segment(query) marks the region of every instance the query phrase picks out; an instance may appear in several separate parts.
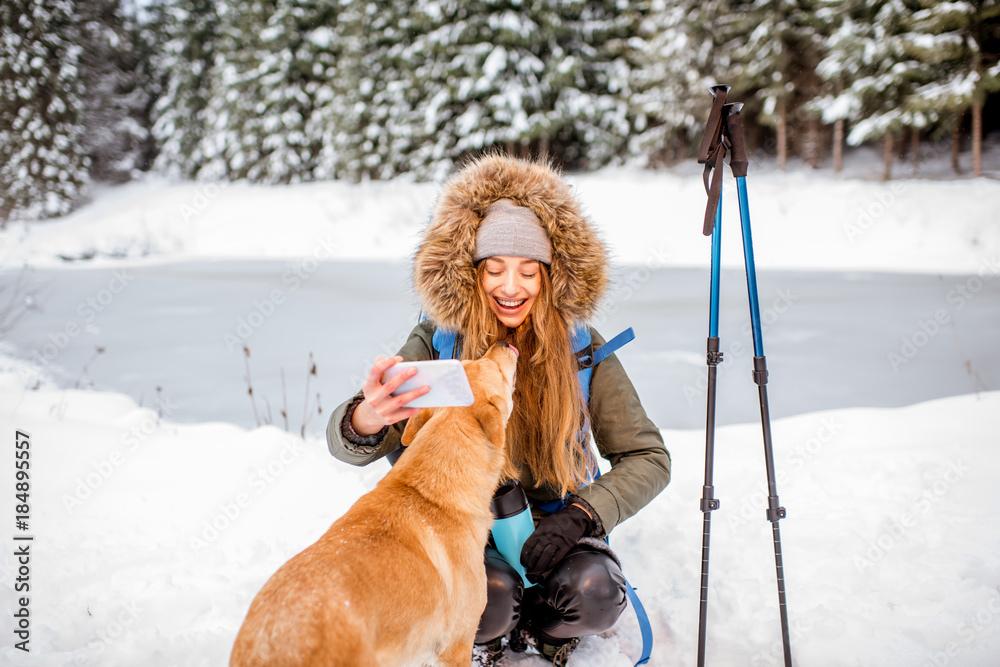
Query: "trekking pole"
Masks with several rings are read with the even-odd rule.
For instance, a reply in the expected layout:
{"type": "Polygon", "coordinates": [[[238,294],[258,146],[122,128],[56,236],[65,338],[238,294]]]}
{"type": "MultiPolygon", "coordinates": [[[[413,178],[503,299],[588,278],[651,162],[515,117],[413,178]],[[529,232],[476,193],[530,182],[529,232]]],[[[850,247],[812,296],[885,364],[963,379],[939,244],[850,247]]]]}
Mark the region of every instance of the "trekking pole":
{"type": "Polygon", "coordinates": [[[778,521],[786,516],[786,509],[780,506],[777,494],[767,392],[767,381],[768,373],[763,348],[758,297],[746,183],[746,177],[748,164],[740,112],[743,104],[726,105],[724,133],[728,136],[732,150],[730,166],[736,179],[738,193],[754,350],[753,378],[758,387],[768,489],[768,507],[766,515],[772,526],[784,660],[785,667],[792,667],[780,535],[778,521]]]}
{"type": "Polygon", "coordinates": [[[705,473],[701,508],[703,515],[703,535],[698,648],[698,667],[704,667],[706,642],[711,513],[721,505],[714,497],[713,474],[717,366],[723,359],[723,354],[720,350],[718,330],[719,296],[719,278],[721,250],[721,179],[723,160],[726,150],[723,138],[723,111],[729,87],[721,85],[712,87],[713,105],[699,151],[699,162],[705,164],[705,185],[709,198],[703,230],[704,234],[712,236],[709,335],[707,341],[707,358],[708,374],[707,397],[705,473]]]}

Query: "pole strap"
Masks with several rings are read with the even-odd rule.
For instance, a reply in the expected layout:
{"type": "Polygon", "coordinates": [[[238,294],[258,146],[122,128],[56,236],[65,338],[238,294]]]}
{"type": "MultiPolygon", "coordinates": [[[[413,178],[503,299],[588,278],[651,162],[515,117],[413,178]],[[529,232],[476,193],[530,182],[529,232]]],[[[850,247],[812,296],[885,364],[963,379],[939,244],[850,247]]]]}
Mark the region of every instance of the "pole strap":
{"type": "Polygon", "coordinates": [[[703,177],[708,199],[703,227],[703,235],[711,236],[722,191],[722,166],[726,151],[726,146],[724,138],[725,119],[723,111],[730,88],[726,85],[711,86],[710,92],[713,96],[713,103],[699,147],[698,162],[706,165],[703,177]]]}

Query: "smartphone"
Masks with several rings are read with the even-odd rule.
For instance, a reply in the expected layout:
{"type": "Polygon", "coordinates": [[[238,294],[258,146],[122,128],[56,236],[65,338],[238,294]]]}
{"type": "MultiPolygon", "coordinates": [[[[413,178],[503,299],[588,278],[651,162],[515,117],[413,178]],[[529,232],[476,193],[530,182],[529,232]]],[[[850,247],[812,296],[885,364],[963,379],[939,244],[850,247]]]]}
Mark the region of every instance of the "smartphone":
{"type": "Polygon", "coordinates": [[[395,364],[384,373],[382,379],[383,383],[409,368],[417,368],[417,374],[402,384],[392,395],[398,395],[425,385],[430,386],[430,392],[415,399],[404,406],[413,408],[434,407],[467,406],[473,404],[474,398],[464,368],[459,360],[447,360],[406,361],[395,364]]]}

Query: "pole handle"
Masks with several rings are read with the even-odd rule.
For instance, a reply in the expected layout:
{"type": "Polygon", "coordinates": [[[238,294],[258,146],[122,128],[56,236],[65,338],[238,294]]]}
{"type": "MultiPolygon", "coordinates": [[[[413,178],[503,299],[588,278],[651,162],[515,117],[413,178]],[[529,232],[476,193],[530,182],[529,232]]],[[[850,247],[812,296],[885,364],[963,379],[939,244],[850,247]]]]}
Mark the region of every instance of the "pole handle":
{"type": "Polygon", "coordinates": [[[738,178],[747,176],[748,160],[746,150],[742,120],[740,113],[742,108],[742,103],[726,104],[725,125],[725,132],[729,141],[731,149],[730,165],[734,176],[738,178]]]}
{"type": "Polygon", "coordinates": [[[730,88],[728,85],[721,84],[710,87],[710,92],[713,97],[713,103],[699,147],[698,160],[700,164],[708,164],[712,150],[721,140],[724,119],[722,111],[730,88]]]}

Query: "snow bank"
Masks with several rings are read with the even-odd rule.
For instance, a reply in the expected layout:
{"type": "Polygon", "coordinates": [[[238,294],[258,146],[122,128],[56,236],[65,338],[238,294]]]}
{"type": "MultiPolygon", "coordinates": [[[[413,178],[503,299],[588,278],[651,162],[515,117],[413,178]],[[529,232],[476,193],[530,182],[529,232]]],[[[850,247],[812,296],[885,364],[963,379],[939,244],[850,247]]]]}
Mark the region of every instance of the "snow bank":
{"type": "MultiPolygon", "coordinates": [[[[62,264],[69,260],[161,260],[199,258],[315,257],[319,259],[409,259],[438,192],[438,185],[397,181],[356,184],[326,182],[287,186],[171,184],[151,179],[99,192],[94,203],[64,218],[44,223],[14,224],[0,234],[0,264],[5,266],[62,264]]],[[[887,183],[815,177],[805,172],[784,173],[766,170],[747,179],[758,269],[827,269],[956,272],[978,272],[1000,246],[1000,229],[994,223],[995,211],[1000,210],[1000,182],[986,178],[948,181],[902,180],[887,183]]],[[[656,173],[631,169],[608,169],[595,174],[568,175],[619,264],[657,266],[707,266],[709,242],[700,234],[706,198],[700,176],[691,169],[656,173]]],[[[723,265],[743,267],[735,183],[727,171],[723,205],[725,235],[723,265]]]]}
{"type": "MultiPolygon", "coordinates": [[[[298,439],[272,427],[247,430],[224,424],[181,425],[167,422],[123,395],[42,387],[28,391],[10,362],[0,374],[0,429],[27,432],[31,442],[31,654],[0,647],[0,663],[23,665],[223,665],[252,597],[280,565],[315,539],[387,470],[384,463],[356,470],[331,458],[323,441],[298,439]]],[[[793,646],[797,663],[826,666],[955,664],[987,667],[1000,655],[1000,519],[996,481],[1000,473],[994,435],[1000,430],[1000,392],[940,400],[901,409],[841,410],[782,419],[773,424],[780,497],[789,517],[781,522],[793,646]]],[[[709,656],[712,665],[780,665],[779,628],[759,426],[751,424],[718,429],[715,486],[723,507],[713,515],[709,656]]],[[[692,665],[696,649],[704,434],[700,431],[663,431],[673,456],[673,484],[645,510],[613,532],[612,541],[651,615],[657,641],[652,665],[692,665]]],[[[585,638],[570,664],[576,667],[627,667],[636,656],[640,639],[630,610],[608,636],[585,638]]],[[[15,609],[12,543],[4,539],[0,562],[0,607],[15,609]]],[[[542,659],[528,654],[511,658],[507,664],[542,667],[542,659]]],[[[13,519],[12,493],[5,490],[1,515],[13,519]]],[[[4,460],[13,461],[13,437],[6,437],[4,460]]]]}

